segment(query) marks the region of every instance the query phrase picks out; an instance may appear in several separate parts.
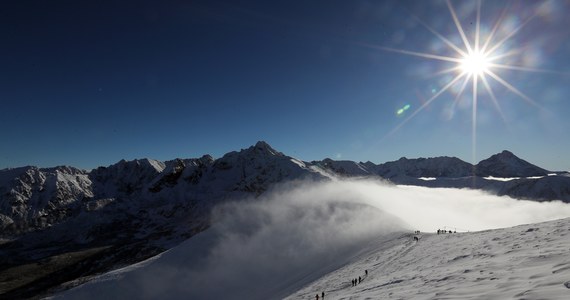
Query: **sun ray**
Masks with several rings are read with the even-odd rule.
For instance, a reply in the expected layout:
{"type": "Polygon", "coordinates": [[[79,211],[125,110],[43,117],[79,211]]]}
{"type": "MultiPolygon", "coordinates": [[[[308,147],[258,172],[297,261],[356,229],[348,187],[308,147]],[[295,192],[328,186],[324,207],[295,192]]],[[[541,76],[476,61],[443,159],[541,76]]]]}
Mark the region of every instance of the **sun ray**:
{"type": "Polygon", "coordinates": [[[501,40],[492,46],[493,47],[486,52],[487,53],[492,53],[498,49],[508,40],[513,36],[525,26],[532,20],[533,20],[536,15],[537,14],[533,14],[532,16],[528,18],[516,28],[514,29],[501,40]]]}
{"type": "Polygon", "coordinates": [[[508,51],[504,53],[493,55],[489,54],[488,61],[490,62],[502,59],[520,54],[526,48],[516,48],[518,49],[513,49],[508,51]]]}
{"type": "Polygon", "coordinates": [[[467,53],[458,47],[448,39],[446,38],[434,29],[421,20],[420,18],[414,15],[414,19],[435,35],[447,45],[454,50],[461,56],[465,56],[468,54],[467,53]]]}
{"type": "Polygon", "coordinates": [[[461,70],[461,68],[458,64],[457,66],[452,67],[437,71],[437,72],[431,74],[436,75],[442,75],[459,71],[461,70]]]}
{"type": "Polygon", "coordinates": [[[486,41],[481,49],[482,52],[487,53],[487,51],[486,50],[493,38],[499,28],[500,25],[503,21],[506,15],[507,10],[508,12],[508,6],[509,8],[510,4],[509,2],[502,10],[500,15],[498,19],[486,40],[486,41]]]}
{"type": "Polygon", "coordinates": [[[542,110],[545,109],[537,103],[532,99],[501,78],[496,74],[493,72],[489,70],[488,69],[485,73],[493,78],[511,91],[519,96],[530,104],[542,110]]]}
{"type": "Polygon", "coordinates": [[[540,73],[553,74],[555,75],[570,76],[570,72],[564,72],[553,70],[535,68],[527,67],[512,65],[497,64],[493,63],[489,63],[489,66],[496,68],[513,70],[540,73]]]}
{"type": "Polygon", "coordinates": [[[385,50],[386,51],[393,52],[410,55],[419,57],[432,59],[457,63],[461,62],[461,59],[457,58],[427,53],[412,51],[392,48],[388,47],[363,44],[365,46],[377,49],[385,50]]]}
{"type": "MultiPolygon", "coordinates": [[[[475,44],[475,50],[479,50],[480,28],[480,18],[481,4],[481,0],[477,0],[477,4],[476,23],[475,44]]],[[[481,51],[481,53],[485,53],[483,52],[481,51]]]]}
{"type": "Polygon", "coordinates": [[[464,80],[460,89],[456,95],[452,104],[452,108],[451,106],[452,111],[455,111],[455,107],[456,107],[458,103],[460,98],[465,90],[470,79],[471,79],[471,75],[469,74],[468,73],[466,77],[465,75],[465,80],[464,80]]]}
{"type": "MultiPolygon", "coordinates": [[[[478,76],[473,76],[473,91],[472,112],[472,164],[475,165],[476,161],[476,153],[477,131],[477,82],[478,76]]],[[[475,171],[474,174],[472,175],[475,175],[475,171]]]]}
{"type": "Polygon", "coordinates": [[[489,84],[488,81],[485,76],[481,76],[481,80],[486,90],[489,94],[496,109],[500,115],[502,119],[504,124],[507,125],[506,117],[505,116],[496,97],[489,84]]]}
{"type": "Polygon", "coordinates": [[[466,52],[470,53],[473,51],[469,42],[461,25],[458,19],[455,11],[450,1],[451,0],[447,0],[447,5],[449,9],[455,24],[468,51],[466,52]]]}

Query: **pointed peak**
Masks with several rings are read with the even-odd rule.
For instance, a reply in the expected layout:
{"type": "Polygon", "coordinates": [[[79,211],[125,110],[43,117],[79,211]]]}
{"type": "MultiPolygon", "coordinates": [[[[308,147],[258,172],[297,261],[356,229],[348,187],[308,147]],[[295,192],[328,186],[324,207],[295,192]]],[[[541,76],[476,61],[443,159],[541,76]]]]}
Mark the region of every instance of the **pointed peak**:
{"type": "Polygon", "coordinates": [[[503,150],[502,152],[495,154],[486,159],[481,161],[480,163],[486,161],[523,161],[522,159],[518,157],[513,153],[507,150],[503,150]]]}
{"type": "Polygon", "coordinates": [[[267,147],[271,148],[271,147],[267,142],[263,141],[258,141],[255,145],[255,147],[263,148],[267,148],[267,147]]]}
{"type": "MultiPolygon", "coordinates": [[[[138,159],[128,160],[122,159],[118,162],[109,166],[108,168],[137,168],[141,167],[146,168],[151,168],[155,170],[159,173],[163,171],[166,166],[165,163],[157,160],[147,158],[138,159]]],[[[99,167],[104,169],[106,167],[99,167]]]]}
{"type": "Polygon", "coordinates": [[[203,156],[199,158],[199,161],[207,163],[211,163],[215,160],[214,159],[211,155],[207,154],[203,155],[203,156]]]}
{"type": "Polygon", "coordinates": [[[507,150],[503,150],[500,154],[499,152],[499,155],[504,156],[510,157],[517,156],[515,155],[511,152],[507,150]]]}
{"type": "Polygon", "coordinates": [[[257,152],[268,154],[279,156],[283,156],[283,154],[281,152],[277,151],[270,146],[267,142],[263,141],[258,141],[255,145],[249,148],[248,150],[251,150],[257,152]]]}
{"type": "Polygon", "coordinates": [[[547,175],[548,171],[532,164],[518,157],[510,151],[505,150],[501,152],[481,161],[476,165],[477,173],[481,176],[510,177],[519,177],[542,176],[547,175]]]}

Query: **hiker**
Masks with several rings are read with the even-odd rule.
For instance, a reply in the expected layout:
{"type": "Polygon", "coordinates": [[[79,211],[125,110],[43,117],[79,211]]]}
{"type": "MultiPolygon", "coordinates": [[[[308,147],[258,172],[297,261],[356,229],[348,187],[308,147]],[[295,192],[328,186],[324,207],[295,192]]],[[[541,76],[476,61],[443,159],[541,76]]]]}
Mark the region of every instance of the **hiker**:
{"type": "Polygon", "coordinates": [[[419,238],[416,236],[414,236],[414,241],[419,241],[419,238]]]}
{"type": "Polygon", "coordinates": [[[353,278],[351,281],[353,288],[355,286],[355,282],[353,278]]]}
{"type": "Polygon", "coordinates": [[[361,283],[362,280],[360,276],[359,275],[358,282],[359,283],[361,283]]]}
{"type": "Polygon", "coordinates": [[[321,295],[321,298],[324,299],[324,294],[325,296],[324,290],[321,295]]]}
{"type": "Polygon", "coordinates": [[[365,275],[367,276],[368,275],[368,271],[366,269],[365,271],[365,275]]]}
{"type": "Polygon", "coordinates": [[[316,294],[316,300],[319,300],[319,296],[320,295],[316,294]]]}
{"type": "Polygon", "coordinates": [[[440,233],[440,229],[438,229],[437,232],[438,236],[440,233]]]}

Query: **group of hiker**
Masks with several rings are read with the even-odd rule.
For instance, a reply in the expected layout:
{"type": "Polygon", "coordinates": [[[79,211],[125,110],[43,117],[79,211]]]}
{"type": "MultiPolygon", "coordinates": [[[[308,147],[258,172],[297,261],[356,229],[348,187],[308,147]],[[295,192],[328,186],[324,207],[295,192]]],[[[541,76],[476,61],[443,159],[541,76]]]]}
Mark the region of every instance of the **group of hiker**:
{"type": "MultiPolygon", "coordinates": [[[[324,299],[325,295],[324,290],[321,295],[321,299],[324,299]]],[[[316,300],[319,300],[319,295],[317,292],[315,299],[316,297],[316,300]]]]}
{"type": "Polygon", "coordinates": [[[420,233],[422,233],[418,230],[414,231],[414,238],[413,236],[414,241],[418,242],[420,238],[420,233]]]}
{"type": "MultiPolygon", "coordinates": [[[[363,281],[362,277],[359,276],[358,278],[355,278],[351,281],[352,283],[353,288],[355,286],[363,281]]],[[[368,274],[368,270],[365,270],[365,276],[366,278],[368,274]]]]}
{"type": "Polygon", "coordinates": [[[442,230],[438,229],[437,232],[438,236],[440,234],[452,233],[456,233],[456,231],[446,230],[442,230]]]}

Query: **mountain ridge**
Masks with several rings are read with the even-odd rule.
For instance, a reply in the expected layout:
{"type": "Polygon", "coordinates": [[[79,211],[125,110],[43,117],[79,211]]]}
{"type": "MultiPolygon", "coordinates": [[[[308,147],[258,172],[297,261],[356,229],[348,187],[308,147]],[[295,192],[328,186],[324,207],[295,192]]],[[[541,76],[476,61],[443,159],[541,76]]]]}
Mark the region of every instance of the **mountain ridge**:
{"type": "MultiPolygon", "coordinates": [[[[0,170],[0,238],[7,242],[0,244],[0,266],[7,268],[36,262],[38,258],[52,257],[69,252],[112,247],[90,258],[91,262],[83,266],[68,266],[80,277],[111,269],[119,265],[130,264],[160,253],[204,230],[210,226],[209,212],[212,207],[229,199],[235,200],[259,196],[276,184],[299,180],[340,180],[344,177],[368,177],[394,184],[436,187],[471,188],[482,189],[492,193],[539,201],[560,200],[570,202],[570,176],[560,173],[553,176],[543,175],[546,171],[508,153],[494,155],[475,166],[454,157],[444,157],[409,159],[405,158],[379,165],[370,162],[336,161],[329,158],[319,161],[306,162],[277,151],[263,140],[247,148],[230,152],[217,159],[207,154],[197,158],[183,159],[179,158],[163,162],[151,159],[121,160],[114,164],[88,171],[68,166],[41,168],[30,166],[0,170]],[[505,181],[493,179],[497,174],[518,175],[505,181]],[[536,177],[528,178],[519,175],[531,175],[536,177]]],[[[37,292],[36,287],[25,286],[14,288],[10,295],[25,297],[37,292]]],[[[77,278],[63,276],[48,282],[44,286],[54,286],[77,278]]]]}
{"type": "Polygon", "coordinates": [[[0,170],[0,228],[6,228],[13,219],[36,218],[34,227],[42,228],[43,220],[39,214],[49,215],[57,212],[60,220],[75,202],[108,199],[112,202],[118,199],[135,198],[143,199],[152,198],[166,190],[182,195],[193,189],[198,193],[210,192],[210,198],[224,198],[223,193],[238,192],[261,194],[271,185],[279,182],[304,178],[329,179],[336,177],[377,177],[399,184],[433,187],[450,187],[483,189],[499,195],[508,195],[525,199],[570,201],[570,196],[563,187],[561,193],[556,191],[556,187],[567,183],[568,177],[561,173],[554,175],[564,177],[556,179],[548,178],[554,173],[536,166],[505,150],[473,165],[458,158],[445,156],[425,158],[403,158],[380,164],[356,162],[347,160],[338,161],[328,158],[321,161],[306,162],[286,155],[274,149],[266,141],[261,141],[240,151],[232,151],[216,159],[207,154],[199,158],[169,160],[164,162],[148,158],[120,161],[111,165],[87,171],[69,166],[60,166],[45,168],[30,166],[0,170]],[[526,185],[543,187],[537,193],[526,185]],[[510,178],[498,183],[495,177],[510,178]],[[52,209],[42,214],[41,209],[52,209]]]}

